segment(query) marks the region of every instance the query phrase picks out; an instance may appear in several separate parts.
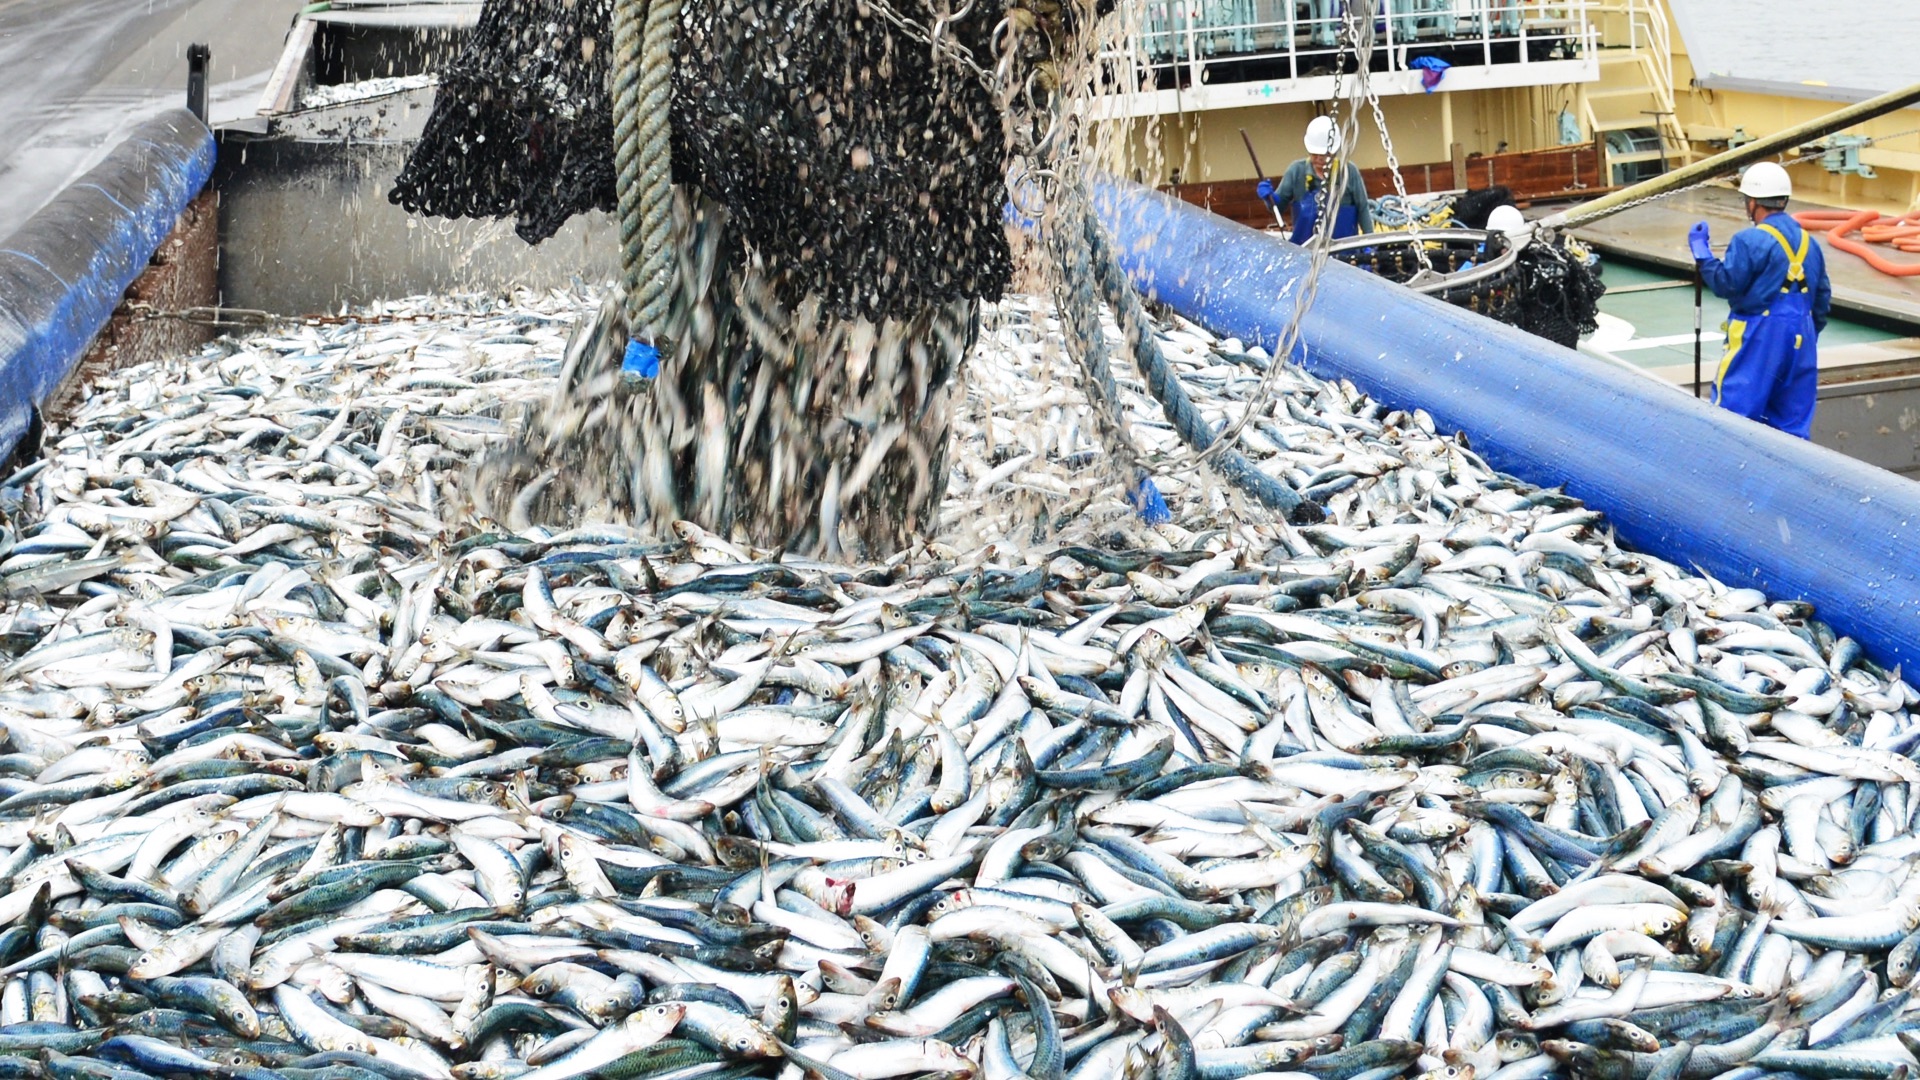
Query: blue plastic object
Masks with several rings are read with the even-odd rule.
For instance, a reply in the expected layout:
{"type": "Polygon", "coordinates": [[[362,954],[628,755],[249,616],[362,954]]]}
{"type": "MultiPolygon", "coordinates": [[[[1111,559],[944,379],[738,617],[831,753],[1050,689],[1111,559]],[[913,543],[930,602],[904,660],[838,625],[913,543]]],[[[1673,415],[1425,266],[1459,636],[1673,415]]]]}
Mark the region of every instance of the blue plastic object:
{"type": "Polygon", "coordinates": [[[1410,68],[1420,71],[1424,93],[1431,93],[1440,83],[1451,65],[1445,60],[1432,56],[1418,56],[1408,62],[1410,68]]]}
{"type": "Polygon", "coordinates": [[[1156,525],[1165,524],[1173,521],[1171,511],[1150,476],[1142,474],[1130,495],[1130,502],[1147,525],[1156,525]]]}
{"type": "Polygon", "coordinates": [[[636,382],[656,377],[660,366],[658,349],[652,345],[641,342],[636,339],[628,341],[622,363],[622,379],[628,382],[636,382]]]}
{"type": "MultiPolygon", "coordinates": [[[[1880,662],[1920,671],[1920,485],[1733,415],[1660,384],[1335,262],[1328,265],[1302,330],[1308,368],[1324,376],[1346,377],[1392,407],[1426,409],[1443,430],[1466,432],[1488,463],[1539,485],[1558,486],[1608,514],[1622,541],[1683,566],[1697,565],[1728,585],[1759,588],[1774,598],[1809,600],[1836,631],[1853,636],[1880,662]]],[[[1099,181],[1095,199],[1121,262],[1147,294],[1217,334],[1273,349],[1291,317],[1294,292],[1309,269],[1310,253],[1137,185],[1099,181]]]]}
{"type": "Polygon", "coordinates": [[[192,199],[204,188],[215,162],[213,133],[198,119],[183,109],[173,110],[141,125],[102,161],[0,243],[0,456],[10,453],[29,428],[34,410],[56,389],[105,324],[192,199]]]}

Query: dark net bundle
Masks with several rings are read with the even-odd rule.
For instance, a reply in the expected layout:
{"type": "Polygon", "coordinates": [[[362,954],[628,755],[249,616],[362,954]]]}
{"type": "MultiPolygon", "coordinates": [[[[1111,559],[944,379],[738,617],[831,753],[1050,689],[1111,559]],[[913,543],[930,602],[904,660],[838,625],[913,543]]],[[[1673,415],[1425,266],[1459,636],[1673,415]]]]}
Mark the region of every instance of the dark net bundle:
{"type": "Polygon", "coordinates": [[[1455,222],[1464,227],[1474,229],[1485,229],[1489,218],[1495,208],[1505,205],[1517,205],[1511,188],[1496,185],[1488,188],[1464,192],[1455,198],[1453,204],[1455,222]]]}
{"type": "MultiPolygon", "coordinates": [[[[1596,261],[1588,258],[1585,250],[1557,240],[1533,242],[1521,251],[1515,265],[1500,285],[1479,298],[1483,303],[1476,310],[1530,333],[1570,348],[1577,346],[1580,337],[1596,330],[1599,301],[1605,290],[1596,261]]],[[[1455,202],[1455,221],[1468,228],[1485,229],[1494,208],[1516,204],[1511,190],[1501,185],[1461,195],[1455,202]]]]}
{"type": "MultiPolygon", "coordinates": [[[[964,357],[978,330],[981,302],[999,298],[1012,276],[1003,212],[1009,136],[1028,141],[1043,124],[1052,62],[1076,40],[1071,5],[978,0],[949,22],[935,0],[686,0],[676,44],[671,117],[675,261],[658,374],[638,393],[622,388],[619,361],[630,331],[616,301],[570,346],[557,389],[510,448],[481,462],[472,488],[483,510],[510,525],[616,519],[662,534],[683,518],[771,549],[895,553],[934,530],[948,478],[947,450],[964,357]],[[997,65],[1028,105],[1003,104],[982,75],[997,65]]],[[[611,125],[608,93],[577,104],[578,77],[524,80],[512,73],[527,42],[606,40],[612,12],[604,1],[568,11],[490,0],[481,30],[437,102],[431,142],[417,149],[402,188],[421,204],[549,222],[611,201],[611,125]],[[511,182],[539,145],[555,170],[551,207],[533,207],[511,182]],[[478,130],[483,123],[521,135],[516,141],[478,130]]],[[[605,79],[604,49],[591,65],[605,79]]]]}
{"type": "MultiPolygon", "coordinates": [[[[1542,237],[1527,245],[1508,269],[1496,277],[1451,288],[1439,294],[1444,300],[1570,348],[1576,346],[1580,337],[1597,329],[1599,302],[1605,291],[1598,265],[1582,247],[1542,237]]],[[[1401,256],[1397,281],[1411,275],[1407,257],[1401,256]]]]}
{"type": "Polygon", "coordinates": [[[1535,242],[1522,251],[1514,272],[1516,277],[1513,302],[1504,322],[1572,349],[1581,336],[1597,329],[1598,304],[1605,290],[1597,264],[1561,243],[1535,242]]]}
{"type": "MultiPolygon", "coordinates": [[[[943,26],[938,51],[923,38],[938,20],[926,0],[900,0],[898,13],[916,25],[910,33],[856,0],[693,0],[685,5],[676,56],[672,118],[674,176],[730,210],[743,240],[772,276],[780,298],[792,307],[811,297],[836,316],[909,317],[934,304],[956,299],[998,299],[1012,275],[1009,246],[1001,224],[1007,154],[1002,111],[979,72],[994,63],[989,39],[1005,6],[978,2],[967,16],[943,26]]],[[[577,212],[616,208],[610,68],[611,0],[489,2],[465,48],[442,72],[436,107],[389,198],[411,212],[440,217],[517,217],[517,233],[530,244],[545,240],[577,212]]]]}
{"type": "MultiPolygon", "coordinates": [[[[976,70],[951,50],[937,50],[856,0],[695,0],[683,21],[674,84],[673,129],[676,176],[697,181],[703,193],[729,209],[746,243],[769,266],[779,298],[792,307],[811,296],[834,315],[878,319],[912,316],[932,304],[966,298],[996,300],[1010,282],[1011,258],[1002,220],[1006,150],[1001,110],[976,70]]],[[[993,65],[988,38],[1004,9],[982,1],[943,34],[985,68],[993,65]]],[[[925,0],[895,0],[901,14],[926,27],[936,22],[925,0]]]]}
{"type": "Polygon", "coordinates": [[[612,150],[612,112],[609,99],[611,0],[518,0],[487,3],[462,52],[439,72],[440,90],[421,137],[388,197],[411,213],[450,218],[516,218],[516,233],[530,245],[546,240],[578,212],[615,209],[616,198],[612,150]]]}

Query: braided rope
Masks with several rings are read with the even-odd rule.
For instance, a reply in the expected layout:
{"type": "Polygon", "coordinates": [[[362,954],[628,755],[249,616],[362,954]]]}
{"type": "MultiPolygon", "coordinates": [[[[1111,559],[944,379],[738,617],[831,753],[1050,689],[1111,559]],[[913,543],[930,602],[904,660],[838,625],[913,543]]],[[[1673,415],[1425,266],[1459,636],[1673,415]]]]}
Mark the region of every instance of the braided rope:
{"type": "Polygon", "coordinates": [[[681,0],[614,0],[612,23],[614,55],[613,84],[615,160],[625,292],[624,311],[631,335],[658,346],[667,311],[673,271],[670,118],[672,55],[682,5],[681,0]]]}
{"type": "MultiPolygon", "coordinates": [[[[1177,434],[1191,449],[1204,453],[1213,448],[1218,437],[1192,401],[1161,350],[1139,296],[1115,258],[1094,215],[1083,214],[1086,251],[1099,285],[1132,349],[1134,361],[1177,434]]],[[[1299,493],[1261,471],[1239,451],[1226,446],[1217,450],[1210,464],[1223,478],[1270,509],[1286,515],[1317,521],[1323,517],[1316,505],[1305,502],[1299,493]]]]}
{"type": "Polygon", "coordinates": [[[1059,273],[1054,277],[1056,310],[1069,353],[1081,367],[1097,430],[1108,451],[1109,460],[1133,490],[1147,474],[1140,466],[1141,450],[1132,439],[1112,372],[1104,334],[1100,324],[1097,281],[1091,267],[1083,229],[1075,225],[1075,218],[1091,217],[1088,208],[1076,196],[1085,197],[1081,191],[1061,191],[1054,218],[1044,229],[1059,273]]]}

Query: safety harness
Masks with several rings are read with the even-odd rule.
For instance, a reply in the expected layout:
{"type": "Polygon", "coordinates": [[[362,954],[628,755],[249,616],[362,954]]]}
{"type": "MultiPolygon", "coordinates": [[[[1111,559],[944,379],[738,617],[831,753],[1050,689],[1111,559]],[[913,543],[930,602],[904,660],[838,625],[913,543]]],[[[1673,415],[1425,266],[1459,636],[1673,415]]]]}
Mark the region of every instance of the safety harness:
{"type": "Polygon", "coordinates": [[[1769,224],[1761,223],[1757,227],[1773,236],[1789,260],[1787,274],[1781,292],[1788,293],[1793,291],[1806,292],[1810,290],[1805,269],[1805,260],[1809,251],[1810,233],[1803,229],[1797,250],[1779,229],[1769,224]]]}

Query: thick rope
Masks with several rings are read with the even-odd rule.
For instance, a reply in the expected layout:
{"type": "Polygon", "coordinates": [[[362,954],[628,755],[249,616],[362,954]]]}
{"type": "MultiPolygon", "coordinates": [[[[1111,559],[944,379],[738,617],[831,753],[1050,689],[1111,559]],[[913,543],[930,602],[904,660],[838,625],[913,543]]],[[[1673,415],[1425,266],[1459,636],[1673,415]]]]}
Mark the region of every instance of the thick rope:
{"type": "Polygon", "coordinates": [[[670,100],[674,42],[680,19],[682,0],[615,0],[613,11],[613,94],[616,180],[618,192],[622,259],[625,289],[624,312],[633,338],[660,347],[673,274],[670,100]]]}
{"type": "MultiPolygon", "coordinates": [[[[1206,452],[1218,436],[1196,408],[1161,351],[1139,297],[1112,252],[1093,213],[1083,213],[1086,253],[1101,289],[1131,347],[1135,363],[1180,438],[1194,451],[1206,452]]],[[[1227,481],[1269,508],[1302,522],[1321,520],[1324,516],[1316,505],[1305,501],[1300,494],[1263,472],[1237,450],[1226,446],[1215,452],[1209,464],[1227,481]]]]}
{"type": "Polygon", "coordinates": [[[1070,202],[1073,195],[1063,192],[1063,205],[1057,207],[1055,219],[1046,226],[1048,242],[1059,272],[1055,277],[1056,311],[1069,352],[1081,366],[1096,427],[1117,471],[1128,480],[1130,496],[1134,498],[1147,474],[1139,465],[1140,452],[1131,437],[1111,369],[1105,338],[1100,322],[1096,280],[1091,270],[1081,229],[1074,225],[1074,219],[1086,213],[1083,206],[1070,202]]]}

